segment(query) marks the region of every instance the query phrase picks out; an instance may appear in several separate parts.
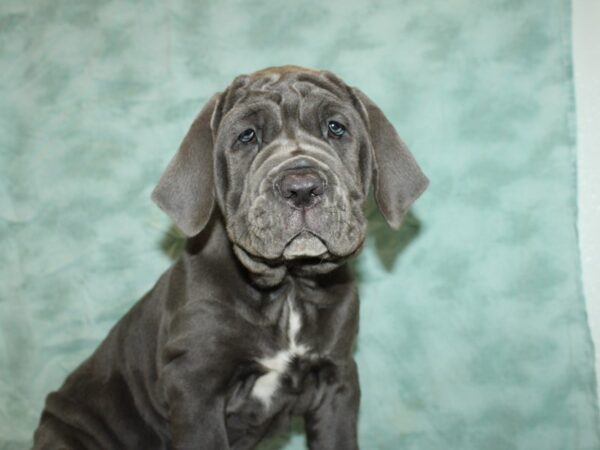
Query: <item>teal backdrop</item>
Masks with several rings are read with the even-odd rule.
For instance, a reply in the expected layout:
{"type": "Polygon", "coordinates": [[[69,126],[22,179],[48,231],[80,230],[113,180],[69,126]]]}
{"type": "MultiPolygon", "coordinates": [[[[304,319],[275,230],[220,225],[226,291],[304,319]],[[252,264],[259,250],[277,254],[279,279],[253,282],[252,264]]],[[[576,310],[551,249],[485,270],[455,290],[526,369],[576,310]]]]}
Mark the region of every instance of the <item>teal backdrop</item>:
{"type": "MultiPolygon", "coordinates": [[[[570,38],[570,3],[565,0],[326,1],[231,1],[3,0],[0,4],[0,449],[28,449],[47,392],[57,388],[72,369],[91,353],[110,328],[171,264],[178,242],[167,217],[149,200],[150,192],[203,103],[237,75],[272,65],[295,64],[328,69],[360,88],[383,108],[431,180],[431,187],[417,203],[400,232],[390,231],[373,208],[369,241],[355,266],[361,286],[361,326],[356,349],[363,394],[359,425],[361,446],[367,450],[600,450],[592,349],[582,294],[576,227],[576,152],[570,38]]],[[[263,449],[302,449],[305,444],[297,423],[291,434],[264,445],[263,449]]]]}

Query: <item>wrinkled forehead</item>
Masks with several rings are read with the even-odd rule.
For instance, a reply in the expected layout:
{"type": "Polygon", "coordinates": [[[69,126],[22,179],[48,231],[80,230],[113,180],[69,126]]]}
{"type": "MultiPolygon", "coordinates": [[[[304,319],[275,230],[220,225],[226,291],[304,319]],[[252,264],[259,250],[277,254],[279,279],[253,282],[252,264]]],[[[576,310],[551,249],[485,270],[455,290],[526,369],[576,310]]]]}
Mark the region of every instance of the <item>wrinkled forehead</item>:
{"type": "Polygon", "coordinates": [[[266,101],[271,102],[283,107],[295,108],[301,101],[308,99],[315,101],[320,100],[332,103],[347,104],[352,100],[347,86],[340,80],[330,73],[310,70],[296,71],[265,70],[253,74],[238,76],[226,90],[222,105],[223,115],[237,106],[255,104],[266,101]]]}

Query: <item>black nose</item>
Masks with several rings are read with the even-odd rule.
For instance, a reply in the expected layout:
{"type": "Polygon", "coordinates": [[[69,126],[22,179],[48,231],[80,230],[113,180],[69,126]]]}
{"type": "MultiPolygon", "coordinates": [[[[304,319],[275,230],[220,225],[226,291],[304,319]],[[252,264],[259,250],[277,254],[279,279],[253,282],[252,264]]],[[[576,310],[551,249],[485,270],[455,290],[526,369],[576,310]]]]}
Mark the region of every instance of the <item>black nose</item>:
{"type": "Polygon", "coordinates": [[[297,208],[311,208],[318,202],[320,197],[324,191],[324,183],[320,176],[313,172],[291,172],[283,176],[279,184],[279,190],[281,195],[293,206],[297,208]]]}

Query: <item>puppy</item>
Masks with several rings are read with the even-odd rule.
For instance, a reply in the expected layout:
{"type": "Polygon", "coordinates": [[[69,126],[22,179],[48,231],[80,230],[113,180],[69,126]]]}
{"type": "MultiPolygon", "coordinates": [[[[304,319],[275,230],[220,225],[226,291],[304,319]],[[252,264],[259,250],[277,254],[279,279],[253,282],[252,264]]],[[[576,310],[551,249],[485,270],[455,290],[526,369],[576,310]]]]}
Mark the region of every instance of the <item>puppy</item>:
{"type": "Polygon", "coordinates": [[[380,211],[391,226],[397,229],[408,208],[429,183],[381,110],[359,90],[351,87],[329,72],[284,65],[237,77],[225,91],[214,95],[198,115],[151,196],[189,238],[182,256],[116,325],[90,358],[72,373],[59,390],[48,396],[34,440],[34,449],[165,449],[238,450],[254,448],[264,437],[286,426],[293,415],[303,416],[309,449],[330,450],[357,449],[357,419],[360,391],[352,349],[358,326],[358,297],[346,262],[361,249],[367,229],[363,209],[371,182],[380,211]]]}

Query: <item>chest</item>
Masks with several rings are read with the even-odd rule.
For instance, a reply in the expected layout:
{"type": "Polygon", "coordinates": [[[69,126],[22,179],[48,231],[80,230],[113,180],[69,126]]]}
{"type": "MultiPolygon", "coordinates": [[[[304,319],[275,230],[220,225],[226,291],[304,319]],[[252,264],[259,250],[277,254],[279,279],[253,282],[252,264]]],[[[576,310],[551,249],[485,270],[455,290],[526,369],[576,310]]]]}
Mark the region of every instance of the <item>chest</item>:
{"type": "Polygon", "coordinates": [[[305,315],[289,297],[286,301],[284,317],[283,338],[279,341],[283,344],[275,352],[271,351],[255,360],[260,371],[252,386],[250,396],[259,402],[268,410],[279,390],[287,393],[298,394],[302,392],[308,372],[315,362],[319,359],[314,349],[307,342],[306,336],[301,335],[302,330],[306,331],[305,315]]]}
{"type": "Polygon", "coordinates": [[[242,371],[245,375],[236,380],[227,402],[227,416],[244,422],[251,421],[261,422],[284,410],[292,411],[300,403],[304,403],[314,394],[318,372],[323,360],[322,350],[318,345],[318,338],[314,320],[302,305],[298,305],[290,296],[285,301],[276,327],[265,327],[263,331],[252,355],[247,363],[247,369],[242,371]]]}

